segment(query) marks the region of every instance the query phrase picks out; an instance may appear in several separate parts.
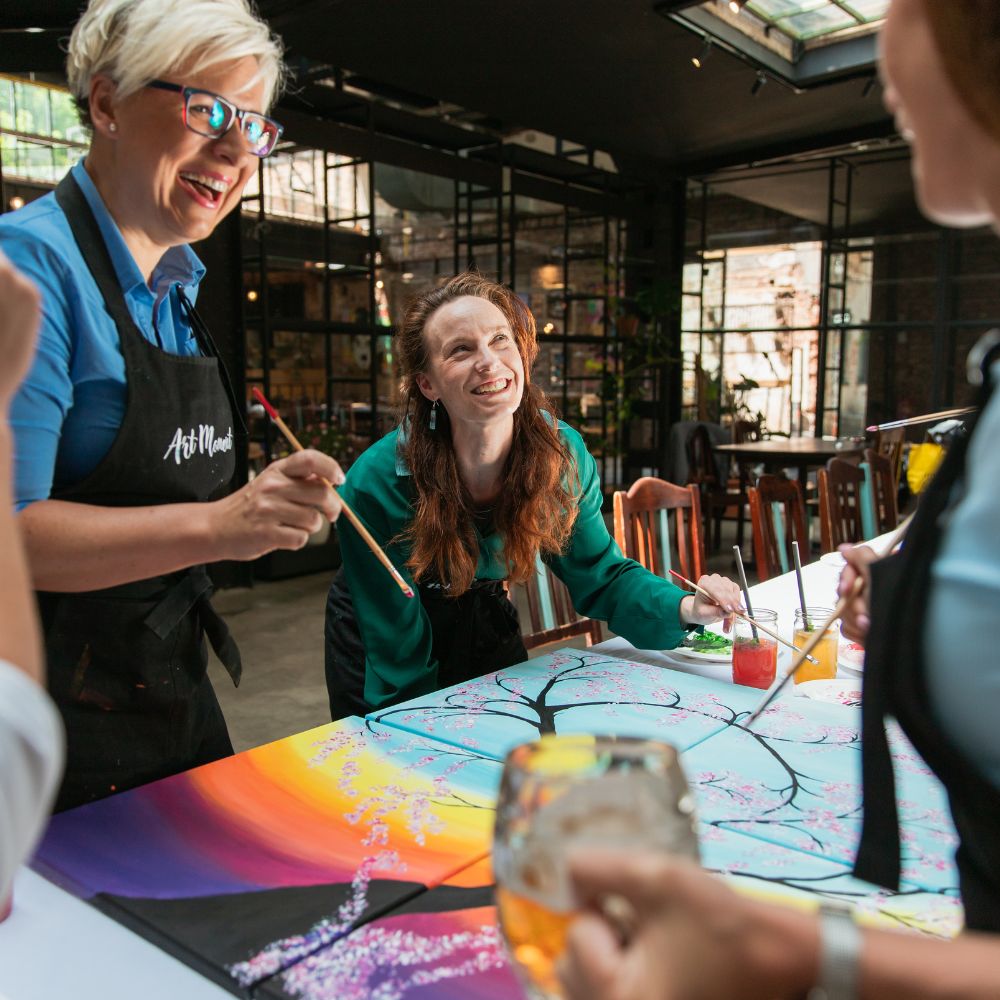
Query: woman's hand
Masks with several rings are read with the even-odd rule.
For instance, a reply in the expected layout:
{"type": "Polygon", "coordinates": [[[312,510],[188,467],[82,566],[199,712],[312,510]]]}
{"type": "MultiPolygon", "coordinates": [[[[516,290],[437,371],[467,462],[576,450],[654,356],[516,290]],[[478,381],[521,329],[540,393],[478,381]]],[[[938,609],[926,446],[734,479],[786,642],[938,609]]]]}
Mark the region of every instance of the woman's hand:
{"type": "Polygon", "coordinates": [[[309,536],[321,527],[324,518],[332,522],[339,516],[342,506],[339,497],[322,480],[339,487],[345,480],[339,464],[332,458],[315,450],[307,449],[273,463],[243,488],[212,505],[210,529],[221,552],[217,559],[251,560],[276,549],[298,550],[304,546],[309,536]]]}
{"type": "Polygon", "coordinates": [[[743,610],[740,589],[736,583],[721,575],[703,575],[697,582],[699,587],[715,599],[711,601],[699,593],[682,598],[680,609],[681,624],[695,624],[708,625],[722,619],[724,631],[729,632],[732,628],[733,617],[732,612],[736,610],[743,610]]]}
{"type": "Polygon", "coordinates": [[[861,593],[848,603],[842,615],[842,632],[847,638],[864,645],[870,627],[867,594],[870,584],[870,564],[880,557],[868,546],[859,546],[844,544],[838,548],[847,563],[841,574],[838,589],[838,596],[842,597],[848,593],[859,576],[863,577],[865,585],[861,593]]]}
{"type": "Polygon", "coordinates": [[[13,395],[27,371],[33,358],[36,339],[41,317],[41,306],[39,294],[33,283],[19,272],[0,250],[0,358],[4,359],[0,365],[0,411],[5,412],[13,395]]]}
{"type": "Polygon", "coordinates": [[[797,911],[746,901],[692,863],[662,854],[590,850],[572,854],[569,863],[576,896],[582,905],[594,907],[575,919],[569,930],[566,952],[558,969],[568,1000],[710,1000],[729,997],[759,1000],[805,995],[818,976],[819,932],[817,922],[797,911]],[[609,896],[625,897],[635,913],[635,929],[626,945],[598,912],[600,899],[609,896]]]}

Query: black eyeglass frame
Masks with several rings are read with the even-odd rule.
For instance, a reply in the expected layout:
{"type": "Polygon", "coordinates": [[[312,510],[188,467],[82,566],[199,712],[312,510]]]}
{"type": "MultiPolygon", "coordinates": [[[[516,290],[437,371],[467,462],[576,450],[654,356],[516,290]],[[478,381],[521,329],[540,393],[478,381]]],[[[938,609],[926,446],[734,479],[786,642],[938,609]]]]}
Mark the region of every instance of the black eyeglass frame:
{"type": "Polygon", "coordinates": [[[196,134],[211,138],[217,139],[228,133],[235,123],[239,122],[241,135],[247,139],[244,129],[247,116],[252,116],[265,122],[274,128],[274,140],[269,149],[262,153],[254,149],[248,140],[248,148],[252,155],[262,158],[269,156],[274,150],[285,128],[275,120],[259,112],[241,109],[222,96],[201,88],[180,85],[157,79],[147,82],[146,87],[183,94],[183,120],[186,127],[196,134]],[[230,122],[224,131],[218,134],[202,131],[191,124],[188,117],[188,105],[190,97],[195,94],[199,94],[210,97],[219,102],[231,112],[230,122]]]}

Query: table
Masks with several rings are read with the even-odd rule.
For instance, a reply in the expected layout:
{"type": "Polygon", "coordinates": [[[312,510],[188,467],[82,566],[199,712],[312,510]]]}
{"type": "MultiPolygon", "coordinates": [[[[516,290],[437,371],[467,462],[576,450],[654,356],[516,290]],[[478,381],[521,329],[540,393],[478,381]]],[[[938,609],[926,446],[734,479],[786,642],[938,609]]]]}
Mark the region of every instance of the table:
{"type": "Polygon", "coordinates": [[[809,468],[824,466],[828,460],[835,457],[843,458],[861,455],[865,444],[844,440],[832,440],[810,437],[794,437],[786,438],[776,437],[756,442],[714,445],[714,450],[719,454],[733,456],[740,468],[742,481],[746,466],[763,463],[767,472],[793,467],[798,469],[799,480],[804,489],[809,468]]]}
{"type": "MultiPolygon", "coordinates": [[[[668,652],[634,650],[618,638],[588,650],[563,650],[362,719],[345,719],[61,815],[54,820],[35,865],[71,890],[66,892],[29,870],[18,878],[13,916],[0,929],[0,994],[11,1000],[149,996],[209,1000],[232,994],[263,1000],[362,1000],[377,982],[385,995],[413,1000],[488,1000],[519,996],[496,932],[488,854],[493,808],[505,750],[549,724],[559,732],[615,731],[668,739],[676,745],[699,802],[703,863],[740,887],[801,903],[822,896],[858,904],[871,920],[953,934],[960,921],[946,804],[941,787],[900,747],[902,813],[915,859],[906,868],[903,894],[880,893],[851,877],[859,798],[857,709],[786,695],[751,733],[738,724],[762,693],[729,684],[727,667],[679,660],[668,652]],[[784,782],[778,766],[806,778],[795,802],[772,801],[784,782]],[[491,707],[490,700],[503,690],[505,705],[491,707]]],[[[784,575],[752,589],[754,604],[774,608],[785,631],[797,600],[794,578],[784,575]]],[[[832,603],[839,571],[828,563],[813,563],[803,570],[810,603],[832,603]]]]}

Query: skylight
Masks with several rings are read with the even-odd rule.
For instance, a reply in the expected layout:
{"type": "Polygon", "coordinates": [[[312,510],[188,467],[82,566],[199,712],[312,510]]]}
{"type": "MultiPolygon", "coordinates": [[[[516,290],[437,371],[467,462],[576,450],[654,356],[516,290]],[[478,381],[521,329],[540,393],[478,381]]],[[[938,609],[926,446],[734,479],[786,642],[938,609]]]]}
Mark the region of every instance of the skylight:
{"type": "Polygon", "coordinates": [[[843,78],[872,72],[876,61],[876,36],[885,16],[890,0],[715,0],[697,3],[662,0],[656,7],[659,11],[689,29],[746,58],[760,69],[798,88],[805,88],[843,78]]]}

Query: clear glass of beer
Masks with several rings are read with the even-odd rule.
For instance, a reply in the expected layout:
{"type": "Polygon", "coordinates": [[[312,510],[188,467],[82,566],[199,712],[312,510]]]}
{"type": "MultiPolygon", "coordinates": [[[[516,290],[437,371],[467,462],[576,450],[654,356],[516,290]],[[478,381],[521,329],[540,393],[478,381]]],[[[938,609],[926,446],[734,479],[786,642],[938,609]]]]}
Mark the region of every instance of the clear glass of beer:
{"type": "MultiPolygon", "coordinates": [[[[495,826],[493,861],[500,926],[514,966],[531,1000],[558,1000],[561,996],[555,966],[564,949],[565,935],[577,903],[572,894],[566,864],[568,850],[578,846],[666,851],[698,859],[694,801],[673,746],[656,741],[623,737],[550,735],[512,749],[505,760],[495,826]]],[[[621,916],[622,899],[609,899],[605,908],[610,917],[621,916]]]]}

